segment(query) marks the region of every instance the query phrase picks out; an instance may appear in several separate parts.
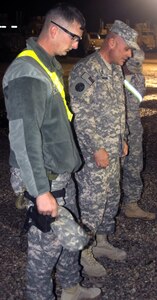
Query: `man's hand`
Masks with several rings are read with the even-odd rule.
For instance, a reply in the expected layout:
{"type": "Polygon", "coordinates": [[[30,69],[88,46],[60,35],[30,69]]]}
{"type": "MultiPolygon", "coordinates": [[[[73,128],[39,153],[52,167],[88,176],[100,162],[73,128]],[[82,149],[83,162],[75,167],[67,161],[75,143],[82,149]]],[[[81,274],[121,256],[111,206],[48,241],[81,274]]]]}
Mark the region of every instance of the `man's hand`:
{"type": "Polygon", "coordinates": [[[128,144],[125,142],[124,141],[123,150],[122,157],[124,157],[128,155],[128,144]]]}
{"type": "Polygon", "coordinates": [[[109,164],[109,156],[106,150],[102,148],[100,149],[99,150],[95,152],[94,157],[96,164],[98,167],[106,168],[109,164]]]}
{"type": "Polygon", "coordinates": [[[46,192],[48,193],[45,193],[41,195],[40,195],[36,198],[36,202],[37,208],[39,213],[45,215],[51,215],[52,217],[56,217],[58,214],[58,204],[56,200],[50,192],[46,192]]]}

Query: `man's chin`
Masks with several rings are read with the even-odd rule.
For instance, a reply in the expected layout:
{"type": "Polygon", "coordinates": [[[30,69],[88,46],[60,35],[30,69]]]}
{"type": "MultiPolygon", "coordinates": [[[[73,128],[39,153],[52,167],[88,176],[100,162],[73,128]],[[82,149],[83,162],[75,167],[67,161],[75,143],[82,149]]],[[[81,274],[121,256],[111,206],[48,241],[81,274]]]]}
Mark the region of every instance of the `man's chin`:
{"type": "Polygon", "coordinates": [[[126,61],[120,61],[119,64],[121,66],[123,66],[125,62],[126,61]]]}
{"type": "Polygon", "coordinates": [[[63,56],[67,55],[70,50],[66,50],[63,52],[63,56]]]}
{"type": "Polygon", "coordinates": [[[69,51],[65,51],[61,53],[56,54],[58,55],[56,56],[66,56],[68,52],[69,51]]]}
{"type": "Polygon", "coordinates": [[[61,56],[66,56],[69,52],[71,49],[67,49],[67,50],[62,51],[62,53],[59,53],[56,55],[61,56]]]}

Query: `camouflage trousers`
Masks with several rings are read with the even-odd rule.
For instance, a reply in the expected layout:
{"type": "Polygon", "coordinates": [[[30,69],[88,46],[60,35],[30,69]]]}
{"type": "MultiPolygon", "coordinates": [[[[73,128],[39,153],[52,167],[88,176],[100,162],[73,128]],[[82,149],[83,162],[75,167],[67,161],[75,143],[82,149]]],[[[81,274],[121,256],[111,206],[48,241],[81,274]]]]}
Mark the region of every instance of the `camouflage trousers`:
{"type": "Polygon", "coordinates": [[[141,198],[142,188],[143,190],[143,185],[141,177],[141,172],[143,168],[143,159],[142,138],[142,128],[138,130],[136,125],[136,129],[130,134],[128,141],[129,150],[129,154],[122,160],[122,188],[123,198],[122,198],[124,203],[135,202],[136,202],[141,198]]]}
{"type": "Polygon", "coordinates": [[[117,213],[119,205],[120,197],[120,167],[119,158],[112,158],[108,167],[104,169],[97,167],[95,163],[85,163],[84,167],[80,172],[76,173],[76,179],[78,183],[78,188],[79,204],[81,215],[81,220],[92,232],[101,234],[106,233],[110,233],[114,232],[115,228],[115,217],[117,213]]]}
{"type": "Polygon", "coordinates": [[[11,167],[10,170],[10,182],[13,190],[15,194],[15,195],[19,195],[20,193],[24,193],[22,192],[26,189],[25,188],[21,175],[20,169],[18,168],[11,167]]]}
{"type": "MultiPolygon", "coordinates": [[[[62,288],[66,288],[71,287],[81,281],[80,274],[79,255],[79,251],[73,252],[63,248],[57,238],[52,231],[47,233],[43,233],[35,227],[33,225],[28,232],[28,260],[26,273],[27,275],[27,300],[32,300],[36,299],[41,300],[52,300],[56,299],[55,295],[53,291],[54,289],[52,277],[52,272],[56,269],[56,276],[59,280],[62,288]]],[[[58,203],[65,206],[72,212],[77,213],[75,198],[75,188],[74,183],[70,177],[64,174],[58,176],[57,179],[52,181],[52,190],[57,190],[62,188],[66,188],[66,194],[65,199],[61,198],[57,199],[58,203]]]]}

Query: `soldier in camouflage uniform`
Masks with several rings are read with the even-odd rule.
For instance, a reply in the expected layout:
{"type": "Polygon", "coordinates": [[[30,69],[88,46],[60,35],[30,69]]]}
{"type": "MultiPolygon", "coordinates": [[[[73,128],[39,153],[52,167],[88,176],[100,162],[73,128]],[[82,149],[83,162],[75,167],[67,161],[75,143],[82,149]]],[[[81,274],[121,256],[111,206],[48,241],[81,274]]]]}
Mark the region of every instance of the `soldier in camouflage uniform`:
{"type": "MultiPolygon", "coordinates": [[[[79,41],[82,37],[85,21],[83,16],[76,8],[63,3],[55,6],[47,13],[43,27],[38,38],[31,37],[27,41],[27,49],[18,55],[9,67],[4,75],[3,82],[3,88],[9,124],[9,137],[11,153],[10,158],[11,171],[12,175],[11,179],[12,185],[17,194],[26,190],[28,199],[36,199],[36,210],[40,219],[45,220],[50,219],[47,217],[58,217],[59,205],[62,205],[69,209],[77,217],[78,216],[76,206],[74,184],[71,177],[71,173],[75,172],[81,165],[81,159],[74,140],[70,123],[72,116],[66,102],[63,84],[62,69],[58,61],[56,60],[55,55],[65,55],[72,49],[77,49],[79,41]],[[54,196],[55,191],[58,196],[54,196]]],[[[74,251],[72,246],[71,251],[63,246],[59,238],[55,233],[56,229],[46,232],[37,227],[37,223],[29,228],[28,237],[27,289],[27,300],[56,300],[53,287],[51,272],[57,269],[62,289],[61,300],[67,300],[98,299],[101,293],[100,289],[96,288],[84,288],[78,283],[81,281],[79,259],[79,249],[74,251]]]]}
{"type": "MultiPolygon", "coordinates": [[[[124,212],[127,217],[136,218],[147,220],[151,220],[155,219],[155,214],[143,210],[138,206],[137,201],[140,200],[143,187],[141,176],[141,172],[143,168],[143,151],[142,147],[143,135],[143,128],[141,122],[139,105],[140,103],[136,96],[128,90],[126,88],[126,97],[127,117],[127,121],[129,129],[128,142],[129,150],[129,154],[125,158],[123,164],[123,177],[122,181],[123,197],[124,212]]],[[[133,55],[126,63],[123,68],[124,75],[126,80],[144,97],[145,91],[145,78],[142,72],[142,64],[144,60],[144,52],[141,50],[134,50],[133,55]]]]}
{"type": "Polygon", "coordinates": [[[86,273],[98,277],[102,270],[94,258],[92,252],[93,251],[95,257],[104,255],[112,259],[123,260],[126,258],[126,252],[111,245],[108,240],[108,236],[115,231],[115,217],[118,210],[120,198],[120,157],[125,156],[127,152],[126,136],[125,103],[123,84],[123,77],[121,67],[127,59],[131,57],[132,53],[131,48],[138,48],[136,41],[137,33],[123,22],[116,20],[113,25],[110,32],[105,39],[100,51],[94,53],[80,61],[75,65],[70,75],[70,81],[69,88],[72,108],[75,114],[74,123],[79,146],[84,160],[84,166],[76,175],[76,179],[78,183],[78,192],[80,209],[82,221],[90,230],[96,234],[96,239],[97,243],[96,247],[91,248],[82,251],[81,262],[86,273]]]}

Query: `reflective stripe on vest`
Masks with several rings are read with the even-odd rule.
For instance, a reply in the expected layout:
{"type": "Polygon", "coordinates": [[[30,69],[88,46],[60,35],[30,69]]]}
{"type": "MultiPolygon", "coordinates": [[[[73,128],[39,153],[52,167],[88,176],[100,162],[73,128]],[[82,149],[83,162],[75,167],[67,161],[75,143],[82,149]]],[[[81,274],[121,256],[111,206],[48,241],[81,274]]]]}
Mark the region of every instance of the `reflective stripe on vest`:
{"type": "Polygon", "coordinates": [[[56,72],[50,72],[49,70],[42,62],[33,50],[25,50],[21,52],[17,57],[27,56],[31,57],[37,61],[50,77],[54,85],[55,85],[61,96],[65,107],[66,108],[66,112],[68,117],[68,120],[71,121],[73,117],[73,115],[70,111],[67,104],[65,96],[64,88],[57,75],[56,72]]]}
{"type": "Polygon", "coordinates": [[[124,85],[127,90],[129,91],[141,102],[143,99],[141,95],[133,85],[125,79],[124,81],[124,85]]]}

